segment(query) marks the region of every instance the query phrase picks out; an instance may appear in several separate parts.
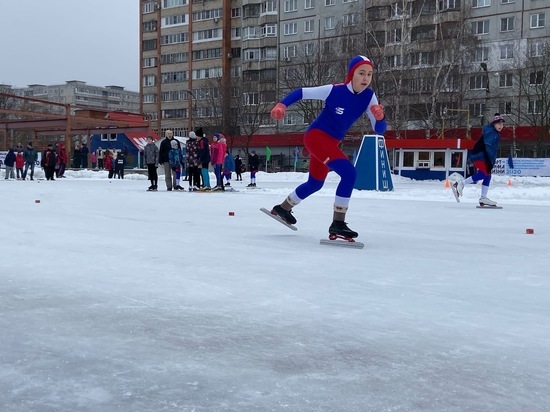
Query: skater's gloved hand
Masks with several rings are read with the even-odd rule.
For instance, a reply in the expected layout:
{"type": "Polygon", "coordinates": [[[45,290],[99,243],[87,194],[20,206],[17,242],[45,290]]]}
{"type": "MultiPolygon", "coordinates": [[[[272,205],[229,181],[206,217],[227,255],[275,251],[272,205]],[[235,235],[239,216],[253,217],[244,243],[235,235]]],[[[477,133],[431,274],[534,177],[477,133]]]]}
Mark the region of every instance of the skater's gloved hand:
{"type": "Polygon", "coordinates": [[[281,120],[284,118],[286,110],[286,106],[285,105],[281,103],[277,103],[273,109],[271,111],[271,117],[276,120],[281,120]]]}
{"type": "Polygon", "coordinates": [[[383,105],[372,105],[370,109],[372,111],[371,112],[377,121],[384,119],[384,109],[383,105]]]}

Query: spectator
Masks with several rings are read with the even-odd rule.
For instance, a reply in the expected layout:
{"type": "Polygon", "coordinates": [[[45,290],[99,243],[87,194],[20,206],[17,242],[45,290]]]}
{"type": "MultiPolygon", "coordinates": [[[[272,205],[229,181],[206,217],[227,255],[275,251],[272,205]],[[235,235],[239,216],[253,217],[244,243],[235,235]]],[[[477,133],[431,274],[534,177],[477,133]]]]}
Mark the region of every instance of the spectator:
{"type": "Polygon", "coordinates": [[[72,165],[74,169],[77,169],[81,167],[81,148],[79,143],[77,141],[73,150],[73,161],[72,165]]]}
{"type": "Polygon", "coordinates": [[[197,141],[195,132],[191,131],[189,134],[189,138],[186,143],[186,162],[188,170],[187,174],[189,183],[189,191],[194,191],[198,190],[201,186],[200,179],[201,174],[201,170],[199,158],[199,142],[197,141]]]}
{"type": "Polygon", "coordinates": [[[58,147],[58,152],[56,168],[56,177],[59,178],[65,178],[64,174],[66,169],[67,157],[66,152],[65,145],[62,141],[61,143],[55,145],[58,147]]]}
{"type": "Polygon", "coordinates": [[[148,173],[148,177],[152,185],[146,190],[151,191],[158,191],[158,175],[157,170],[159,154],[159,150],[153,140],[152,136],[147,136],[147,143],[144,148],[144,160],[147,167],[148,173]]]}
{"type": "Polygon", "coordinates": [[[97,165],[97,156],[95,151],[93,152],[92,152],[90,156],[92,167],[92,169],[96,169],[97,165]]]}
{"type": "Polygon", "coordinates": [[[8,153],[7,153],[4,161],[5,169],[5,180],[14,179],[15,179],[15,172],[14,174],[16,159],[16,155],[14,150],[10,146],[8,153]]]}
{"type": "Polygon", "coordinates": [[[44,170],[46,180],[50,180],[54,181],[55,167],[57,163],[57,157],[52,144],[48,144],[46,149],[41,160],[41,165],[44,170]]]}
{"type": "Polygon", "coordinates": [[[206,190],[211,190],[210,184],[209,173],[209,166],[211,159],[210,149],[210,145],[208,139],[204,133],[202,128],[200,128],[195,131],[195,133],[199,139],[199,158],[201,166],[201,175],[203,180],[203,184],[201,189],[206,190]]]}
{"type": "Polygon", "coordinates": [[[183,191],[183,187],[180,186],[181,168],[182,160],[181,155],[181,151],[178,140],[172,138],[171,143],[171,149],[169,153],[169,162],[171,170],[172,180],[172,185],[174,190],[183,191]]]}
{"type": "Polygon", "coordinates": [[[23,152],[19,150],[16,154],[16,163],[15,161],[16,167],[17,177],[18,181],[23,179],[24,171],[25,160],[24,159],[23,152]]]}
{"type": "Polygon", "coordinates": [[[163,167],[165,178],[165,183],[168,191],[172,191],[173,187],[172,182],[172,171],[169,162],[169,153],[171,149],[171,142],[173,138],[173,134],[172,130],[165,130],[165,139],[161,142],[159,152],[159,163],[163,165],[163,167]]]}
{"type": "Polygon", "coordinates": [[[114,173],[115,167],[113,155],[111,151],[107,150],[105,152],[105,167],[108,172],[108,178],[111,179],[114,177],[114,173]]]}
{"type": "Polygon", "coordinates": [[[120,151],[117,155],[115,165],[115,175],[120,179],[124,179],[124,170],[126,162],[126,158],[124,154],[120,151]]]}
{"type": "Polygon", "coordinates": [[[101,147],[98,147],[97,152],[98,169],[102,170],[104,167],[104,153],[101,147]]]}
{"type": "Polygon", "coordinates": [[[23,154],[25,161],[25,168],[23,176],[23,180],[25,180],[30,167],[30,180],[33,180],[35,164],[36,164],[38,157],[37,151],[33,147],[32,142],[28,142],[27,148],[24,150],[23,154]]]}
{"type": "Polygon", "coordinates": [[[82,143],[81,152],[81,164],[83,169],[87,169],[88,167],[88,160],[89,150],[86,143],[82,143]]]}
{"type": "Polygon", "coordinates": [[[221,134],[214,134],[212,143],[210,147],[211,161],[214,171],[216,179],[216,186],[212,189],[215,191],[223,189],[222,174],[222,169],[224,160],[225,152],[224,147],[220,142],[220,138],[221,134]]]}

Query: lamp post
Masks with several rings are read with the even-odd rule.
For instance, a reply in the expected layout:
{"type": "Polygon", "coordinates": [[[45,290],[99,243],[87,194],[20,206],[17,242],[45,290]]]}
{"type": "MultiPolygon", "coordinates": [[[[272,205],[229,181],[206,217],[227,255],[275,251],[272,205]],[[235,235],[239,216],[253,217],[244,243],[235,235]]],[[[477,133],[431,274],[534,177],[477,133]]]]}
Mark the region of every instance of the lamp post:
{"type": "Polygon", "coordinates": [[[196,102],[197,98],[191,90],[184,90],[187,92],[188,102],[188,133],[193,130],[193,98],[195,102],[195,111],[196,109],[196,102]]]}
{"type": "Polygon", "coordinates": [[[488,108],[488,103],[490,91],[490,82],[487,63],[481,61],[480,66],[483,71],[484,71],[486,79],[485,96],[485,106],[481,124],[482,127],[483,125],[483,119],[485,119],[485,115],[487,114],[488,108]]]}

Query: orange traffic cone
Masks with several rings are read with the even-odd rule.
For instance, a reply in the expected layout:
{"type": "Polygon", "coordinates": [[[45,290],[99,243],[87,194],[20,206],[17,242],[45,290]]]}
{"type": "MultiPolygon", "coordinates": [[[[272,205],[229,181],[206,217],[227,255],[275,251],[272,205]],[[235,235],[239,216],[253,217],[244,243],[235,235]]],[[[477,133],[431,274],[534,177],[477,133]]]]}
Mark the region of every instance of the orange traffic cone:
{"type": "Polygon", "coordinates": [[[449,180],[447,179],[446,178],[445,184],[445,188],[449,188],[451,187],[450,184],[449,180]]]}

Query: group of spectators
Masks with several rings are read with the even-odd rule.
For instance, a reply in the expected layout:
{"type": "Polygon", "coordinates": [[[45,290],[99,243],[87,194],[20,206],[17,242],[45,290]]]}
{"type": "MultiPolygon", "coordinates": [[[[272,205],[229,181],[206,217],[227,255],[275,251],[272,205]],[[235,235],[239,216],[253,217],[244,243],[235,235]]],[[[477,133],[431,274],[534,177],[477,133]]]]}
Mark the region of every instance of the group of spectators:
{"type": "MultiPolygon", "coordinates": [[[[233,157],[228,150],[226,140],[223,134],[219,133],[213,134],[210,140],[201,127],[189,133],[189,137],[185,145],[174,138],[173,131],[169,130],[165,131],[165,138],[158,149],[151,136],[147,138],[147,143],[144,149],[144,160],[148,170],[148,177],[151,183],[147,191],[158,191],[158,180],[157,165],[163,166],[167,191],[183,191],[181,184],[182,176],[188,183],[188,191],[222,191],[231,186],[232,173],[236,172],[236,181],[242,181],[242,174],[244,170],[243,161],[239,155],[233,157]],[[215,185],[211,186],[209,170],[211,164],[216,180],[215,185]]],[[[251,183],[247,186],[255,188],[255,174],[259,166],[259,157],[253,150],[249,155],[249,165],[251,173],[251,183]]]]}

